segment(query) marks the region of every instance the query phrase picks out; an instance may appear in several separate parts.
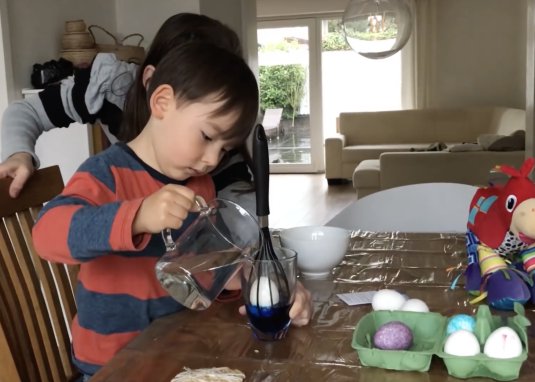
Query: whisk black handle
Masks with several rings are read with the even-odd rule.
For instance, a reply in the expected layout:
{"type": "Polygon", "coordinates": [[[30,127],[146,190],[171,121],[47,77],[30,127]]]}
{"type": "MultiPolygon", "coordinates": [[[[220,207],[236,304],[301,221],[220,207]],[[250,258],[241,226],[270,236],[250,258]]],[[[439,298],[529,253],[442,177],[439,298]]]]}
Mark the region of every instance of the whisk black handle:
{"type": "Polygon", "coordinates": [[[269,215],[269,165],[268,142],[263,126],[261,124],[257,124],[254,129],[253,136],[253,144],[252,148],[253,154],[253,168],[256,193],[256,210],[257,216],[265,216],[269,215]]]}

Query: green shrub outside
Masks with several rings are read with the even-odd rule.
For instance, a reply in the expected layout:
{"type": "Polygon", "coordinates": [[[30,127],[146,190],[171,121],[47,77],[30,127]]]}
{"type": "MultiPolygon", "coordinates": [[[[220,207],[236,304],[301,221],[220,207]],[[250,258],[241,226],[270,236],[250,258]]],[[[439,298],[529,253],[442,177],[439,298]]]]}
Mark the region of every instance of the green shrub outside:
{"type": "Polygon", "coordinates": [[[335,33],[330,33],[323,39],[322,44],[322,51],[344,51],[351,50],[351,47],[347,43],[344,36],[341,32],[333,32],[335,33]]]}
{"type": "Polygon", "coordinates": [[[259,71],[260,101],[260,106],[263,113],[266,109],[279,108],[283,107],[283,119],[292,119],[292,126],[304,93],[304,89],[306,77],[306,69],[301,65],[295,63],[290,65],[282,65],[260,66],[259,71]]]}

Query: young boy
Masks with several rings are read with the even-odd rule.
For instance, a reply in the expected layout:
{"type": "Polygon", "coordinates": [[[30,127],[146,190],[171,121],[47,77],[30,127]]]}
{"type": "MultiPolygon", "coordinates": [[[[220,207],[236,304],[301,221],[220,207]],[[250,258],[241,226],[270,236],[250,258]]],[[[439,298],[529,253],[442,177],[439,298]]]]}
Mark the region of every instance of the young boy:
{"type": "MultiPolygon", "coordinates": [[[[215,188],[210,173],[229,151],[242,144],[256,121],[258,108],[258,90],[255,77],[243,59],[229,51],[208,43],[190,42],[170,50],[153,70],[146,97],[152,115],[139,135],[127,144],[119,143],[86,161],[68,183],[61,195],[47,204],[42,211],[33,231],[35,247],[43,258],[64,263],[81,263],[76,293],[78,313],[72,325],[73,351],[75,363],[85,375],[91,375],[154,319],[181,309],[181,305],[175,301],[162,289],[155,276],[154,265],[165,249],[159,232],[166,228],[174,229],[175,239],[191,221],[195,195],[201,195],[206,201],[215,198],[215,188]]],[[[290,315],[298,325],[307,323],[311,312],[310,295],[301,285],[290,315]]]]}

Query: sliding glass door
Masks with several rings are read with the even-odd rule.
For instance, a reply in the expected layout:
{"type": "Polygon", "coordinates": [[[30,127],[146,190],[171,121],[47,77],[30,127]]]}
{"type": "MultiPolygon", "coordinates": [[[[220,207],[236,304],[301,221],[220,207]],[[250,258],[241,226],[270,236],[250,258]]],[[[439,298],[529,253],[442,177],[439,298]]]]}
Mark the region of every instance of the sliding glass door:
{"type": "Polygon", "coordinates": [[[337,133],[337,118],[341,112],[377,111],[403,109],[402,64],[401,51],[386,59],[372,60],[359,55],[348,46],[342,33],[341,18],[331,16],[312,19],[294,19],[270,21],[259,21],[257,31],[262,121],[269,137],[270,172],[320,172],[324,170],[324,139],[337,133]]]}
{"type": "Polygon", "coordinates": [[[269,139],[269,147],[270,167],[272,172],[317,172],[323,169],[323,145],[321,103],[321,84],[319,52],[315,20],[298,20],[259,22],[258,29],[259,81],[261,101],[262,122],[269,139]]]}

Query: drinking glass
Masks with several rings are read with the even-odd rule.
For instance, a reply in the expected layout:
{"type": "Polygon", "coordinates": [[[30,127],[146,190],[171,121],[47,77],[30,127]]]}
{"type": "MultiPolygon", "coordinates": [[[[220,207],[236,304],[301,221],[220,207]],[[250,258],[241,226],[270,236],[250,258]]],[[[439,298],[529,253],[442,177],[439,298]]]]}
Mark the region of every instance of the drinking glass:
{"type": "Polygon", "coordinates": [[[207,204],[202,201],[198,203],[201,207],[198,215],[191,225],[174,242],[168,229],[161,233],[166,245],[166,252],[158,261],[156,265],[156,275],[162,286],[172,297],[186,307],[193,310],[202,310],[207,309],[222,291],[229,280],[237,274],[242,265],[242,261],[256,252],[261,244],[261,238],[260,229],[256,219],[242,207],[231,201],[223,199],[215,199],[207,204]]]}
{"type": "Polygon", "coordinates": [[[244,261],[241,273],[241,281],[246,310],[250,325],[254,335],[258,339],[264,341],[272,341],[284,338],[288,330],[291,321],[289,316],[289,312],[294,300],[297,280],[297,253],[289,248],[273,247],[278,258],[274,260],[257,260],[250,258],[244,261]],[[288,285],[281,285],[281,283],[288,283],[288,285]]]}

